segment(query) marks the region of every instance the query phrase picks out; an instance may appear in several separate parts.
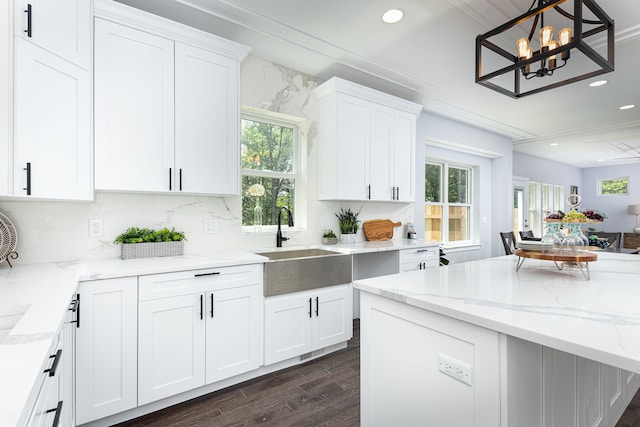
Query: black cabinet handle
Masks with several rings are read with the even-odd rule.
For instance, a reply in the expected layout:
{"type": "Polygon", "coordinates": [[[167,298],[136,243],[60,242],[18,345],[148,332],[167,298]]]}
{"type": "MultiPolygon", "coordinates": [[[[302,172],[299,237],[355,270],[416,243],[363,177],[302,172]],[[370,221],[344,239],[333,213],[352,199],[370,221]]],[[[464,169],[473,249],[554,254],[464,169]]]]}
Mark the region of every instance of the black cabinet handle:
{"type": "Polygon", "coordinates": [[[202,277],[207,276],[218,275],[221,273],[219,272],[211,272],[209,273],[203,273],[195,274],[194,277],[202,277]]]}
{"type": "Polygon", "coordinates": [[[179,171],[179,191],[182,191],[182,168],[180,168],[179,171]]]}
{"type": "Polygon", "coordinates": [[[47,410],[46,413],[50,413],[55,411],[54,421],[53,419],[52,427],[57,427],[59,424],[60,420],[63,401],[59,401],[56,407],[57,408],[47,410]]]}
{"type": "Polygon", "coordinates": [[[76,310],[76,320],[71,322],[72,323],[76,323],[76,328],[80,328],[80,307],[81,309],[80,300],[80,294],[77,294],[76,297],[75,312],[76,310]]]}
{"type": "Polygon", "coordinates": [[[169,168],[169,191],[172,191],[172,168],[169,168]]]}
{"type": "Polygon", "coordinates": [[[25,168],[22,169],[26,171],[26,187],[22,189],[25,190],[27,195],[31,195],[31,163],[27,162],[25,168]]]}
{"type": "Polygon", "coordinates": [[[396,187],[394,185],[392,188],[392,200],[395,200],[395,191],[396,187]]]}
{"type": "Polygon", "coordinates": [[[367,198],[370,199],[371,199],[371,185],[368,185],[367,192],[368,190],[367,198]]]}
{"type": "Polygon", "coordinates": [[[318,318],[319,314],[319,297],[314,298],[316,299],[316,315],[318,318]]]}
{"type": "Polygon", "coordinates": [[[396,187],[396,200],[400,200],[399,193],[399,187],[396,187]]]}
{"type": "Polygon", "coordinates": [[[44,373],[48,373],[50,377],[51,377],[55,376],[57,367],[62,353],[62,349],[58,349],[55,355],[52,355],[49,357],[54,359],[50,369],[46,369],[45,368],[44,373]]]}
{"type": "Polygon", "coordinates": [[[202,321],[203,317],[203,303],[204,299],[202,293],[200,296],[200,318],[202,321]]]}
{"type": "Polygon", "coordinates": [[[311,319],[312,315],[312,298],[309,298],[309,316],[311,319]]]}
{"type": "Polygon", "coordinates": [[[210,300],[211,306],[210,313],[212,319],[214,316],[214,295],[212,292],[210,295],[210,300]]]}
{"type": "Polygon", "coordinates": [[[32,6],[31,4],[27,4],[27,9],[24,11],[27,15],[27,29],[23,32],[27,33],[27,37],[31,38],[32,36],[32,6]]]}

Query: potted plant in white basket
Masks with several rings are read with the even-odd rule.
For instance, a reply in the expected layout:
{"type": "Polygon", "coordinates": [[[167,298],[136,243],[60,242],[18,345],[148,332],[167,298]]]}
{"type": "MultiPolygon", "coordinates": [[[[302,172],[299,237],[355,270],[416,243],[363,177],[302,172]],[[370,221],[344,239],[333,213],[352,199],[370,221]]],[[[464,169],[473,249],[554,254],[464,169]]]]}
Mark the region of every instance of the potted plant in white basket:
{"type": "Polygon", "coordinates": [[[147,228],[130,227],[128,230],[116,237],[114,243],[121,244],[121,258],[126,259],[171,256],[179,256],[184,254],[184,242],[186,239],[184,232],[179,232],[172,228],[170,231],[167,227],[160,230],[154,230],[147,228]]]}
{"type": "Polygon", "coordinates": [[[339,213],[335,214],[339,221],[340,233],[341,231],[340,242],[343,243],[357,243],[357,232],[359,228],[359,223],[358,218],[359,212],[354,212],[349,208],[345,211],[342,207],[339,213]]]}

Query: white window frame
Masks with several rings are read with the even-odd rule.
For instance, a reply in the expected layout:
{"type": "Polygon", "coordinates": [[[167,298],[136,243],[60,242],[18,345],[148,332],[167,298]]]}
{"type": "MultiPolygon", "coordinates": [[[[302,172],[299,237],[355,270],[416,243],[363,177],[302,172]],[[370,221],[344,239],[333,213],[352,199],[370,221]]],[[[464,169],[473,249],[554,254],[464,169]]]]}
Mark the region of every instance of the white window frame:
{"type": "Polygon", "coordinates": [[[472,244],[475,230],[475,226],[474,187],[475,183],[474,176],[474,166],[432,159],[426,159],[425,164],[437,165],[441,167],[440,194],[442,200],[439,202],[431,202],[424,200],[424,205],[441,206],[442,213],[441,226],[441,243],[447,247],[463,246],[472,244]],[[467,203],[448,203],[448,177],[450,168],[461,169],[467,170],[468,174],[467,191],[467,203]],[[458,240],[451,242],[449,240],[449,206],[453,207],[460,206],[468,208],[468,235],[466,240],[458,240]]]}
{"type": "MultiPolygon", "coordinates": [[[[249,120],[272,124],[278,126],[293,128],[293,172],[288,173],[247,169],[240,168],[240,184],[242,188],[242,176],[248,176],[293,179],[295,183],[292,209],[295,226],[292,231],[303,230],[306,226],[306,181],[305,177],[306,165],[306,138],[301,134],[301,129],[306,123],[306,119],[252,107],[242,106],[240,120],[249,120]]],[[[263,225],[260,231],[256,231],[253,225],[247,226],[242,225],[242,231],[249,233],[275,233],[278,225],[263,225]]]]}

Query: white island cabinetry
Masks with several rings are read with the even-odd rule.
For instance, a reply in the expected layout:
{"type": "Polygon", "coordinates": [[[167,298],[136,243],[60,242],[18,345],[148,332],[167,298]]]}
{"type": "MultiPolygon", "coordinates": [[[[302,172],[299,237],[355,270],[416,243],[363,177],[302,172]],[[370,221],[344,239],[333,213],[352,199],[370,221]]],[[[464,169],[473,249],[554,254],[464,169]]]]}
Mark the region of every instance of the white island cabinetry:
{"type": "Polygon", "coordinates": [[[640,345],[638,341],[640,312],[634,302],[639,265],[630,255],[598,253],[598,261],[591,264],[591,280],[585,281],[579,269],[567,267],[560,273],[553,263],[534,260],[516,272],[516,257],[501,257],[357,281],[353,283],[361,292],[362,423],[368,425],[386,425],[393,421],[405,425],[493,425],[527,427],[551,426],[576,427],[589,426],[614,427],[640,386],[640,345]],[[397,354],[403,354],[402,364],[397,363],[397,354]]]}
{"type": "Polygon", "coordinates": [[[415,198],[415,154],[416,118],[421,110],[420,105],[337,78],[333,78],[316,88],[314,92],[319,101],[320,175],[319,199],[324,200],[363,200],[413,202],[415,198]]]}
{"type": "Polygon", "coordinates": [[[95,104],[96,188],[108,190],[197,193],[202,194],[239,194],[239,63],[249,51],[247,47],[114,3],[96,1],[95,44],[95,104]]]}

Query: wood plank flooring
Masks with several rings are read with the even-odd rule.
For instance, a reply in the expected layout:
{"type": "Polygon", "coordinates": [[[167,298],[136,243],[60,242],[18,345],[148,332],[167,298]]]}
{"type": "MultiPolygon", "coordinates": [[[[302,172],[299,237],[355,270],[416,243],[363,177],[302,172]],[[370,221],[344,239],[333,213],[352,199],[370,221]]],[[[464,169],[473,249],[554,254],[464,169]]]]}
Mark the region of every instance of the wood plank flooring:
{"type": "Polygon", "coordinates": [[[259,425],[290,426],[332,426],[347,427],[360,425],[360,373],[359,354],[360,344],[359,321],[354,320],[354,337],[348,343],[347,348],[322,358],[233,386],[118,425],[120,427],[167,426],[250,426],[259,425]]]}
{"type": "MultiPolygon", "coordinates": [[[[354,320],[354,336],[345,349],[319,359],[258,378],[136,419],[119,425],[118,427],[169,426],[207,427],[212,426],[253,426],[258,425],[289,426],[329,426],[348,427],[360,425],[360,376],[359,372],[360,340],[359,320],[354,320]]],[[[640,390],[622,416],[615,427],[640,427],[640,390]]]]}

